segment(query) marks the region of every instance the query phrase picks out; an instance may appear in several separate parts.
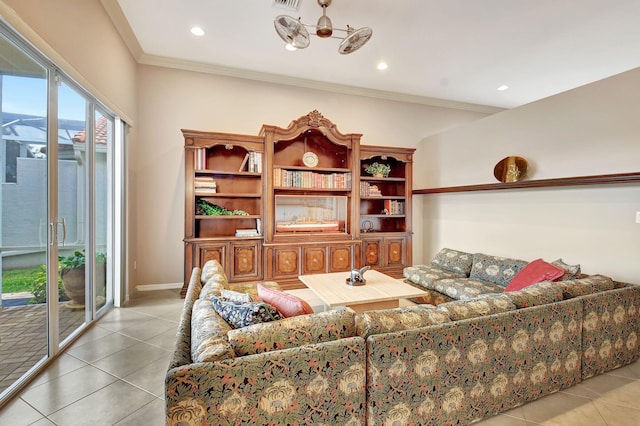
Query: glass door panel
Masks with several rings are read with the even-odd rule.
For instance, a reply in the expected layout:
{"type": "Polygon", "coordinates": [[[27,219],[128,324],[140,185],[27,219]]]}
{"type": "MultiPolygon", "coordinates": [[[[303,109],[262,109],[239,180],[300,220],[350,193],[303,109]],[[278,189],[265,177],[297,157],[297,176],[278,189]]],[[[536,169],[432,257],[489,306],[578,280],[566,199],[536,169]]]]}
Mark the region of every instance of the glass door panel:
{"type": "Polygon", "coordinates": [[[59,342],[62,342],[83,325],[87,319],[87,313],[91,312],[87,303],[87,295],[88,283],[85,257],[87,253],[87,223],[85,219],[87,215],[87,167],[86,148],[87,142],[86,131],[87,102],[84,97],[63,81],[58,90],[58,242],[60,294],[65,301],[59,308],[59,342]]]}
{"type": "Polygon", "coordinates": [[[0,283],[0,398],[8,392],[15,383],[49,355],[48,334],[47,284],[48,256],[48,166],[47,162],[48,142],[47,107],[48,85],[48,73],[46,69],[0,33],[0,116],[2,124],[2,140],[0,146],[0,268],[2,272],[0,283]]]}
{"type": "Polygon", "coordinates": [[[111,270],[110,256],[112,244],[110,222],[112,207],[110,192],[112,187],[108,183],[112,181],[111,174],[112,155],[114,142],[114,120],[99,110],[95,112],[94,131],[95,183],[95,245],[96,249],[95,278],[94,290],[96,311],[108,304],[113,303],[112,279],[111,274],[106,272],[111,270]]]}

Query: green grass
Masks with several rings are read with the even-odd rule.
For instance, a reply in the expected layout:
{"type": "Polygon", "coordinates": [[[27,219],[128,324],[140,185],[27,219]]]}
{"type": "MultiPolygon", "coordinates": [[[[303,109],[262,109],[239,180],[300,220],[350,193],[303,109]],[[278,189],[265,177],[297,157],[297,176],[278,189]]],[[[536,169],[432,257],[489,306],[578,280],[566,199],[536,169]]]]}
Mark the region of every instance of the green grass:
{"type": "Polygon", "coordinates": [[[25,292],[30,292],[39,270],[38,266],[33,268],[21,269],[2,271],[2,293],[25,292]]]}

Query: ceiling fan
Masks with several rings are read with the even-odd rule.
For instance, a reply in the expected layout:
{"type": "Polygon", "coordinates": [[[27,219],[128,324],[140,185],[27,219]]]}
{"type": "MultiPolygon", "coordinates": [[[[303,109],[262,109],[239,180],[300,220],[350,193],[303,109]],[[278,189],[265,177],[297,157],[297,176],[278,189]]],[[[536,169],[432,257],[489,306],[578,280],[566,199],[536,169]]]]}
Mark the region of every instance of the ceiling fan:
{"type": "Polygon", "coordinates": [[[346,32],[346,37],[337,37],[332,35],[334,30],[331,20],[326,14],[326,8],[331,5],[332,0],[317,0],[318,4],[322,7],[323,14],[319,19],[316,25],[310,25],[302,23],[300,18],[296,19],[287,15],[280,15],[275,18],[274,25],[277,33],[287,45],[289,50],[303,49],[309,46],[310,42],[310,34],[306,27],[315,28],[315,34],[321,38],[337,38],[342,40],[338,48],[338,52],[342,54],[349,54],[354,52],[368,42],[372,35],[372,29],[368,27],[364,27],[356,30],[348,25],[346,29],[335,28],[336,31],[346,32]]]}

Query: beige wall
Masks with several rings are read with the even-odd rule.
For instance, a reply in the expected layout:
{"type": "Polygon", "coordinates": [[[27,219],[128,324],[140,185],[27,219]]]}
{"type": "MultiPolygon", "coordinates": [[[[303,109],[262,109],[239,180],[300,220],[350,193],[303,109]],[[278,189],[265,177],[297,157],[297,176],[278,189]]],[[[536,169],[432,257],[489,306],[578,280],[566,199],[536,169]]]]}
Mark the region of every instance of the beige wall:
{"type": "Polygon", "coordinates": [[[135,77],[136,63],[101,4],[99,0],[0,0],[0,14],[25,37],[73,78],[109,107],[131,124],[135,124],[136,101],[135,96],[135,77]]]}
{"type": "MultiPolygon", "coordinates": [[[[524,156],[530,164],[530,179],[536,179],[640,171],[640,68],[512,110],[502,112],[446,132],[426,138],[418,146],[416,161],[426,165],[422,171],[414,174],[415,188],[476,184],[494,182],[493,167],[502,158],[509,155],[524,156]]],[[[550,261],[560,257],[571,263],[581,263],[584,273],[602,273],[617,279],[640,283],[640,270],[637,265],[640,252],[640,224],[635,223],[635,213],[640,210],[640,184],[626,184],[547,189],[537,189],[416,196],[415,201],[423,207],[423,263],[442,247],[458,248],[462,250],[517,257],[528,260],[540,257],[550,261]]]]}
{"type": "MultiPolygon", "coordinates": [[[[141,285],[182,281],[184,217],[184,158],[181,128],[257,135],[262,124],[288,126],[291,121],[316,109],[335,124],[342,133],[363,133],[363,144],[414,147],[426,136],[481,118],[485,114],[347,95],[166,68],[142,65],[139,69],[138,80],[139,119],[136,169],[137,209],[136,230],[139,243],[137,255],[137,283],[141,285]]],[[[418,246],[422,246],[421,234],[416,236],[418,246]]]]}

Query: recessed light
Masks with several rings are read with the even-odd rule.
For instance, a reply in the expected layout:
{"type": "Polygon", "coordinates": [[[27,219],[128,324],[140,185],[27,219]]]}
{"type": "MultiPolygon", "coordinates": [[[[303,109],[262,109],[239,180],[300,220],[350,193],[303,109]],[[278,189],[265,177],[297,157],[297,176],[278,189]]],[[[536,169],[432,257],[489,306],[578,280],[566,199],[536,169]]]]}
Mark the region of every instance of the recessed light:
{"type": "Polygon", "coordinates": [[[506,85],[503,85],[499,86],[497,90],[500,91],[505,91],[509,89],[509,86],[505,84],[506,85]]]}
{"type": "Polygon", "coordinates": [[[205,32],[201,27],[195,26],[191,28],[191,33],[196,36],[200,37],[205,35],[205,32]]]}
{"type": "Polygon", "coordinates": [[[378,62],[377,69],[380,70],[386,70],[388,68],[388,64],[384,62],[380,62],[379,64],[378,62]]]}

